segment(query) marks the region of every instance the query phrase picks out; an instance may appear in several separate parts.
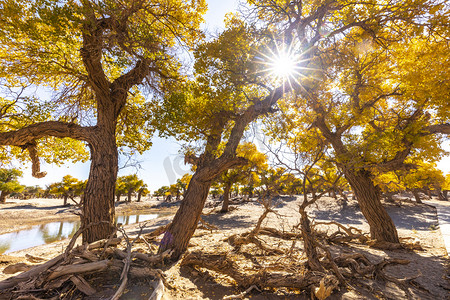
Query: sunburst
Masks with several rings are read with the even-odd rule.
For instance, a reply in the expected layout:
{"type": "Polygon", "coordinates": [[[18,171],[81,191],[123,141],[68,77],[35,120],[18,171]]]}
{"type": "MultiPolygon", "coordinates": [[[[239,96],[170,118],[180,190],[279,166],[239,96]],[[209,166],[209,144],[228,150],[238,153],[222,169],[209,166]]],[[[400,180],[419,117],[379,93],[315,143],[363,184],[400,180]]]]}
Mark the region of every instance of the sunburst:
{"type": "Polygon", "coordinates": [[[268,54],[262,54],[265,58],[263,64],[265,65],[265,69],[263,71],[267,73],[267,75],[273,78],[277,84],[282,83],[283,85],[288,84],[292,87],[293,83],[295,82],[299,84],[299,79],[305,75],[301,73],[306,62],[299,53],[298,49],[291,45],[290,47],[284,47],[276,46],[274,50],[268,48],[268,54]]]}

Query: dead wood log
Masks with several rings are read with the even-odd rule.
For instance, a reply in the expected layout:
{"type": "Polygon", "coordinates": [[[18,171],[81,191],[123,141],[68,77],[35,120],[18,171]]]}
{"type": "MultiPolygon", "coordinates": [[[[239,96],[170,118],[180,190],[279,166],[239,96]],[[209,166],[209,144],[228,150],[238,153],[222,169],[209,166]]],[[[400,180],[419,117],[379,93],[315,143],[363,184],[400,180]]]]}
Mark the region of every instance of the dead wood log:
{"type": "Polygon", "coordinates": [[[25,272],[13,277],[11,277],[7,279],[0,282],[0,290],[4,290],[9,289],[13,287],[22,282],[24,282],[36,277],[50,268],[57,264],[63,260],[64,256],[63,254],[60,255],[50,260],[43,264],[35,266],[28,271],[25,272]]]}
{"type": "Polygon", "coordinates": [[[268,288],[280,288],[282,287],[300,289],[302,290],[309,289],[314,285],[318,285],[323,276],[323,275],[317,272],[308,272],[292,274],[284,272],[267,272],[265,269],[253,274],[247,274],[240,270],[236,262],[233,261],[226,253],[216,254],[211,254],[203,253],[199,251],[195,251],[185,256],[181,264],[182,266],[186,266],[206,268],[229,276],[235,280],[240,287],[247,288],[254,285],[261,289],[268,288]]]}
{"type": "Polygon", "coordinates": [[[299,239],[303,236],[302,235],[301,233],[287,232],[282,232],[274,228],[267,227],[263,227],[259,230],[258,234],[261,235],[265,235],[282,239],[289,240],[295,239],[299,239]]]}
{"type": "Polygon", "coordinates": [[[47,280],[51,280],[56,278],[62,276],[70,274],[76,274],[92,272],[97,271],[97,272],[104,271],[109,265],[110,264],[109,260],[102,260],[96,262],[88,263],[73,265],[66,265],[57,267],[48,277],[47,280]]]}
{"type": "Polygon", "coordinates": [[[149,300],[161,300],[163,296],[165,291],[165,287],[162,279],[159,279],[155,288],[153,292],[149,298],[149,300]]]}
{"type": "Polygon", "coordinates": [[[71,276],[70,279],[75,285],[77,288],[79,290],[86,295],[90,296],[96,293],[96,291],[83,277],[78,275],[79,276],[71,276]]]}
{"type": "Polygon", "coordinates": [[[241,250],[239,249],[244,245],[250,244],[254,244],[259,248],[264,251],[271,254],[282,254],[286,253],[283,250],[274,248],[267,246],[260,240],[250,232],[250,233],[245,233],[241,235],[237,234],[231,236],[226,239],[227,242],[237,250],[241,250]]]}
{"type": "Polygon", "coordinates": [[[373,248],[384,250],[395,250],[404,249],[402,244],[398,243],[394,243],[383,241],[373,240],[369,240],[365,243],[368,245],[373,248]]]}
{"type": "Polygon", "coordinates": [[[334,225],[338,227],[338,231],[330,235],[327,239],[332,242],[338,243],[349,242],[352,240],[356,239],[360,241],[362,243],[366,243],[369,239],[368,237],[363,234],[362,230],[359,229],[355,227],[349,226],[348,227],[335,221],[332,221],[328,222],[315,222],[313,226],[320,225],[334,225]],[[343,234],[340,230],[342,229],[345,232],[346,236],[343,236],[343,234]]]}
{"type": "Polygon", "coordinates": [[[44,262],[46,259],[39,257],[33,256],[29,254],[25,254],[26,259],[30,262],[35,263],[37,263],[44,262]]]}
{"type": "Polygon", "coordinates": [[[335,263],[340,267],[344,268],[346,267],[350,268],[353,272],[361,276],[371,275],[375,269],[374,265],[363,255],[359,253],[353,253],[355,254],[342,255],[334,259],[335,263]]]}
{"type": "MultiPolygon", "coordinates": [[[[129,274],[131,278],[158,278],[158,269],[157,269],[150,267],[140,267],[132,265],[130,267],[129,274]]],[[[108,270],[112,271],[113,272],[118,273],[122,272],[124,264],[122,260],[113,259],[112,261],[111,259],[111,264],[108,270]]]]}

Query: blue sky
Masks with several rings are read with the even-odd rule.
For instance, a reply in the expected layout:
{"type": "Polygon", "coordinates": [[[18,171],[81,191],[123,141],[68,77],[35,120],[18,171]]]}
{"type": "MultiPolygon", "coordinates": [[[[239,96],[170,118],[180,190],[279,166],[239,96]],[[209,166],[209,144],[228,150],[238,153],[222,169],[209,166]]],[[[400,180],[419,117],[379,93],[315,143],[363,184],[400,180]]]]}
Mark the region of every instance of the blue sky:
{"type": "MultiPolygon", "coordinates": [[[[136,158],[140,161],[141,168],[137,171],[138,176],[144,180],[152,191],[164,185],[175,183],[176,179],[180,177],[185,173],[189,171],[189,166],[184,165],[182,157],[179,154],[180,145],[174,139],[168,140],[155,137],[153,140],[153,147],[143,155],[136,158]]],[[[58,167],[41,163],[41,169],[48,173],[46,177],[39,179],[32,177],[30,168],[24,169],[24,173],[20,183],[29,186],[39,185],[43,187],[49,184],[56,182],[61,181],[62,177],[68,174],[83,180],[88,178],[90,162],[73,164],[68,163],[61,167],[58,167]]],[[[228,0],[207,0],[208,6],[208,10],[205,16],[205,23],[203,27],[208,32],[212,34],[223,29],[223,21],[226,13],[237,10],[238,5],[238,1],[228,0]]],[[[127,168],[119,171],[119,176],[137,172],[134,168],[127,168]]]]}
{"type": "MultiPolygon", "coordinates": [[[[175,183],[176,179],[180,177],[185,173],[189,171],[189,166],[184,165],[183,159],[179,154],[180,145],[173,139],[168,140],[155,137],[153,140],[153,147],[143,155],[136,158],[140,161],[141,168],[137,171],[138,176],[144,180],[148,185],[150,190],[154,191],[161,186],[175,183]]],[[[62,177],[69,174],[79,179],[87,179],[90,165],[89,163],[66,164],[62,167],[58,167],[42,163],[41,169],[48,173],[46,177],[38,179],[32,177],[30,168],[25,169],[21,183],[30,186],[35,185],[39,185],[43,187],[51,183],[61,181],[62,177]]],[[[238,1],[228,0],[207,0],[208,6],[208,11],[205,16],[205,25],[202,27],[212,34],[222,30],[224,17],[227,12],[235,11],[238,7],[238,1]]],[[[450,173],[450,156],[447,156],[438,163],[438,167],[446,173],[450,173]]],[[[136,168],[127,168],[119,171],[119,176],[134,173],[136,172],[136,168]]],[[[444,148],[450,152],[450,142],[448,139],[444,144],[444,148]]]]}

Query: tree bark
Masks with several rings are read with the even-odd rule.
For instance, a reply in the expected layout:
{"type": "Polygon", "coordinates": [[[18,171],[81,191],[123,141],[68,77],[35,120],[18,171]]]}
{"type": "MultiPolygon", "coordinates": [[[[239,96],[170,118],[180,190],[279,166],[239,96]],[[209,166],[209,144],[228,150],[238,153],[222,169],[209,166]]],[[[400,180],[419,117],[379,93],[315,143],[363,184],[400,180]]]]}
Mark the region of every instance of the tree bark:
{"type": "Polygon", "coordinates": [[[0,194],[0,203],[6,203],[6,199],[7,193],[5,191],[1,191],[0,194]]]}
{"type": "Polygon", "coordinates": [[[130,204],[131,200],[131,196],[133,191],[131,188],[128,192],[127,197],[127,202],[129,202],[130,204]]]}
{"type": "Polygon", "coordinates": [[[207,198],[212,180],[202,180],[199,175],[201,170],[197,170],[190,182],[185,196],[172,222],[165,233],[160,245],[158,253],[162,253],[168,249],[173,249],[172,259],[177,260],[186,250],[190,240],[196,230],[205,202],[207,198]]]}
{"type": "Polygon", "coordinates": [[[392,220],[382,205],[380,199],[380,194],[370,176],[371,176],[369,171],[363,169],[352,172],[351,170],[344,170],[344,174],[356,196],[358,202],[362,213],[368,222],[370,227],[371,238],[380,241],[384,241],[394,243],[399,243],[398,233],[392,220]]]}
{"type": "Polygon", "coordinates": [[[106,239],[112,234],[115,217],[114,194],[118,168],[118,153],[114,135],[115,125],[115,120],[110,120],[114,123],[113,130],[100,130],[91,143],[91,164],[89,176],[85,192],[83,198],[83,208],[82,225],[96,224],[83,232],[83,243],[91,243],[97,240],[106,239]]]}
{"type": "Polygon", "coordinates": [[[229,201],[230,191],[232,184],[228,183],[226,183],[224,190],[223,198],[223,202],[222,207],[220,211],[221,213],[225,213],[228,212],[229,208],[229,201]]]}

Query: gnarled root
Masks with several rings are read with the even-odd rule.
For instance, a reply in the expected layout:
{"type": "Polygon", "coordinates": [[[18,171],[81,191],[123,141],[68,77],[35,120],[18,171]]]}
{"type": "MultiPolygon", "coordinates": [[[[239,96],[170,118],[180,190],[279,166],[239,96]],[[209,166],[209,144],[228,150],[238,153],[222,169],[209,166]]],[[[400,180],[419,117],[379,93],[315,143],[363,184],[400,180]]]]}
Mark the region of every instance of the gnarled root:
{"type": "MultiPolygon", "coordinates": [[[[227,275],[235,280],[240,287],[247,288],[255,286],[261,289],[270,288],[293,288],[303,290],[309,290],[315,285],[319,285],[320,281],[324,276],[324,275],[318,272],[296,272],[292,273],[282,272],[270,272],[264,269],[252,274],[246,273],[240,269],[235,261],[227,253],[215,254],[211,254],[195,251],[185,256],[182,262],[183,266],[199,267],[204,268],[227,275]]],[[[334,277],[333,286],[337,287],[338,283],[337,279],[334,277]]]]}

